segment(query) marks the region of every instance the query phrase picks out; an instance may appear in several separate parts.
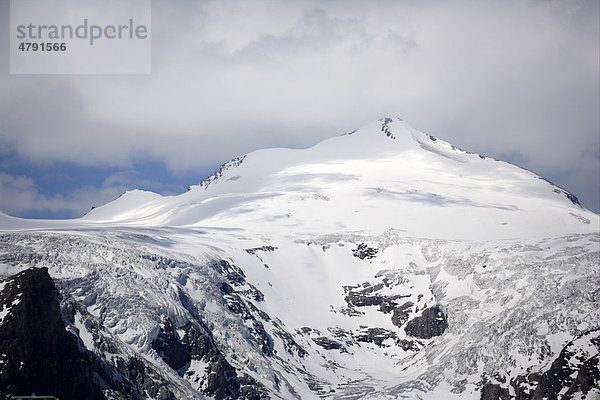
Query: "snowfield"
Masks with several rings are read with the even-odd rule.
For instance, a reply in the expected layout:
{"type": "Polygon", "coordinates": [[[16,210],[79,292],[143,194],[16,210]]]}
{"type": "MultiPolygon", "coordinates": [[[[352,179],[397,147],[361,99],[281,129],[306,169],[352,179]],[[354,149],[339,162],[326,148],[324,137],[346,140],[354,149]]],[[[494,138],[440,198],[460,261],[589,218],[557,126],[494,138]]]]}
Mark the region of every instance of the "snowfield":
{"type": "MultiPolygon", "coordinates": [[[[236,159],[182,195],[166,197],[136,189],[76,220],[23,220],[0,214],[0,276],[7,277],[29,267],[47,267],[62,295],[61,306],[74,310],[64,324],[81,339],[82,347],[114,366],[135,354],[161,375],[176,398],[227,398],[433,399],[446,398],[479,399],[496,387],[512,396],[549,393],[546,371],[564,371],[557,393],[575,398],[598,398],[598,391],[580,384],[600,347],[600,217],[580,206],[576,197],[531,172],[501,161],[466,152],[414,129],[400,119],[387,118],[304,150],[276,149],[260,150],[236,159]],[[216,362],[231,366],[238,382],[229,394],[215,390],[216,362]],[[187,355],[177,358],[173,349],[186,349],[187,355]]],[[[104,392],[119,399],[117,389],[106,387],[104,392]]]]}

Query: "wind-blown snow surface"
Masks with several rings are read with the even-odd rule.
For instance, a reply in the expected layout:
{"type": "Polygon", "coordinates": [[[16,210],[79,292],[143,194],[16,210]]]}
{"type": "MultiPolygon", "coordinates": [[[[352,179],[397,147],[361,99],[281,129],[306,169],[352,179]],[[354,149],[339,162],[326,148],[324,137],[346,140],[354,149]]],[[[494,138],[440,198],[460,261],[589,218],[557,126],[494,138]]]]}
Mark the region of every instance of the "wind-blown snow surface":
{"type": "MultiPolygon", "coordinates": [[[[259,381],[274,398],[478,398],[485,383],[497,384],[516,394],[510,379],[548,370],[566,344],[600,327],[600,245],[599,216],[579,206],[575,197],[532,173],[512,165],[456,149],[452,145],[418,131],[398,119],[388,118],[304,150],[274,149],[256,151],[225,164],[218,172],[182,195],[167,197],[135,190],[75,221],[30,221],[0,215],[0,273],[4,276],[31,266],[47,266],[65,299],[82,305],[72,324],[86,348],[110,360],[98,344],[100,335],[106,335],[164,371],[178,388],[198,396],[206,389],[207,359],[194,359],[178,371],[170,369],[154,346],[167,318],[183,338],[189,321],[201,322],[229,363],[240,373],[259,381]],[[409,327],[424,311],[438,307],[448,324],[432,338],[419,336],[409,327]],[[93,332],[83,329],[93,321],[99,329],[93,332]]],[[[588,341],[590,358],[599,351],[588,341]]]]}

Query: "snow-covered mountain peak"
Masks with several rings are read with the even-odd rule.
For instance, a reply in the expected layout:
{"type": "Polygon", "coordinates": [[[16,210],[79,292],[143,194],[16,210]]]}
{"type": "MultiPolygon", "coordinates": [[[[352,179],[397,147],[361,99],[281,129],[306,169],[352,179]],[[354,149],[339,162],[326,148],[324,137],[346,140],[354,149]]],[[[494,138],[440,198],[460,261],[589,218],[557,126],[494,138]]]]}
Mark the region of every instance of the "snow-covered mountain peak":
{"type": "MultiPolygon", "coordinates": [[[[387,116],[364,126],[356,130],[342,135],[345,139],[344,147],[348,148],[358,144],[366,147],[366,149],[375,150],[377,146],[389,148],[394,151],[400,151],[404,148],[410,148],[414,146],[415,142],[418,142],[424,138],[429,136],[415,129],[399,117],[387,117],[387,116]],[[393,145],[390,141],[394,142],[393,145]]],[[[315,146],[320,146],[332,140],[328,139],[323,142],[315,146]]]]}
{"type": "Polygon", "coordinates": [[[408,133],[405,128],[408,126],[401,118],[395,117],[395,118],[387,116],[380,119],[375,122],[364,127],[342,135],[342,136],[351,135],[367,137],[367,135],[378,136],[382,134],[392,140],[396,140],[396,133],[408,133]],[[396,132],[392,132],[392,125],[393,129],[396,132]]]}
{"type": "MultiPolygon", "coordinates": [[[[410,237],[437,239],[509,239],[527,237],[544,237],[557,234],[598,232],[599,216],[580,207],[574,196],[531,172],[510,164],[460,150],[451,144],[415,129],[401,119],[387,117],[364,126],[350,134],[329,138],[307,149],[262,149],[236,158],[224,164],[213,174],[181,195],[164,197],[154,193],[142,191],[130,191],[111,203],[93,210],[80,220],[64,222],[68,224],[111,224],[132,226],[236,229],[251,237],[257,234],[303,237],[342,232],[367,232],[379,235],[391,229],[410,237]]],[[[13,219],[11,226],[19,226],[13,219]]]]}
{"type": "MultiPolygon", "coordinates": [[[[463,151],[449,143],[416,129],[399,117],[384,117],[349,133],[345,133],[340,137],[329,138],[311,148],[315,154],[321,149],[326,150],[328,158],[369,159],[380,159],[392,157],[415,157],[421,161],[423,157],[415,155],[426,151],[435,155],[434,159],[440,156],[452,161],[463,163],[470,159],[478,158],[485,159],[485,157],[472,153],[463,151]]],[[[432,155],[427,153],[427,157],[432,155]]],[[[418,168],[419,164],[414,166],[418,168]]]]}
{"type": "Polygon", "coordinates": [[[386,117],[379,120],[382,123],[381,128],[381,132],[385,134],[389,138],[396,141],[396,135],[394,131],[403,131],[400,133],[410,133],[407,128],[411,128],[403,120],[399,118],[394,118],[386,117]]]}

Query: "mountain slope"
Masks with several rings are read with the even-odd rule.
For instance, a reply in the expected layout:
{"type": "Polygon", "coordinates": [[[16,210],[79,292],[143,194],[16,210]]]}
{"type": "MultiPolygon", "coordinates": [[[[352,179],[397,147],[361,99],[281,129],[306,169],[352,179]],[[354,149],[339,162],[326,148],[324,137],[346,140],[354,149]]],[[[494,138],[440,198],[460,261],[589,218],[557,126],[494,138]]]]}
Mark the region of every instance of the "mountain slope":
{"type": "Polygon", "coordinates": [[[85,356],[78,351],[77,339],[65,330],[62,322],[58,299],[58,293],[46,269],[39,268],[24,271],[3,284],[0,293],[0,303],[2,307],[2,318],[0,322],[0,353],[3,359],[0,365],[0,397],[7,398],[11,395],[28,395],[32,393],[51,393],[66,399],[82,398],[93,399],[105,399],[98,387],[94,387],[91,368],[85,356]]]}
{"type": "Polygon", "coordinates": [[[407,236],[450,239],[487,239],[549,236],[553,234],[598,231],[598,216],[579,207],[576,197],[532,173],[509,164],[462,151],[443,141],[417,131],[401,120],[388,118],[366,126],[351,134],[326,140],[311,148],[302,150],[274,149],[256,151],[226,164],[214,175],[182,195],[166,198],[142,191],[129,192],[114,202],[91,211],[83,221],[154,226],[158,225],[242,228],[252,232],[300,233],[348,231],[370,231],[379,233],[388,228],[406,230],[407,236]]]}
{"type": "MultiPolygon", "coordinates": [[[[225,164],[219,171],[182,195],[167,197],[140,191],[131,192],[75,221],[42,221],[0,220],[0,275],[7,276],[31,267],[47,267],[60,292],[65,326],[79,337],[83,348],[130,381],[147,383],[128,388],[154,399],[160,387],[177,398],[325,398],[338,399],[541,398],[599,398],[598,384],[600,240],[598,216],[579,206],[575,197],[532,173],[515,166],[458,150],[450,144],[417,131],[398,119],[386,119],[304,150],[274,149],[254,152],[225,164]]],[[[128,398],[125,389],[108,380],[102,392],[115,398],[128,398]]]]}

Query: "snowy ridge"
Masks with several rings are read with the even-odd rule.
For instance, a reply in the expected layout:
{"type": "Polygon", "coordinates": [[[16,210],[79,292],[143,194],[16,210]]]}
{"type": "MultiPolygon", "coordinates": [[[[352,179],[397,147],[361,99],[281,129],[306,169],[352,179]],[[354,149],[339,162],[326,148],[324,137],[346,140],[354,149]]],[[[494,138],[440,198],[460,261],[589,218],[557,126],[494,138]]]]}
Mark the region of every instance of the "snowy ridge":
{"type": "Polygon", "coordinates": [[[221,398],[434,399],[445,398],[478,399],[495,392],[522,398],[569,393],[583,398],[596,392],[581,382],[594,382],[598,358],[600,249],[599,217],[575,203],[563,190],[521,168],[457,149],[449,143],[416,130],[400,119],[384,118],[347,135],[331,138],[305,150],[271,149],[256,151],[227,163],[203,183],[178,196],[167,197],[135,190],[75,221],[26,221],[0,215],[0,276],[9,276],[28,267],[47,267],[61,292],[63,309],[75,310],[65,323],[80,337],[82,346],[117,368],[133,353],[170,383],[169,390],[182,396],[221,398]],[[565,377],[555,384],[548,379],[556,372],[565,377]]]}
{"type": "Polygon", "coordinates": [[[199,186],[206,188],[212,183],[217,181],[218,179],[222,177],[225,172],[229,169],[234,168],[238,166],[242,163],[246,156],[240,156],[233,159],[221,165],[217,171],[202,181],[199,186]]]}
{"type": "MultiPolygon", "coordinates": [[[[206,227],[237,229],[281,235],[309,234],[313,232],[364,231],[380,233],[390,228],[406,231],[406,236],[447,239],[502,239],[538,237],[575,233],[598,232],[600,223],[597,215],[579,206],[576,197],[531,172],[512,165],[460,150],[448,143],[416,130],[400,119],[387,118],[366,126],[349,135],[330,138],[310,148],[301,150],[279,149],[260,150],[227,162],[213,175],[181,195],[164,197],[150,192],[131,191],[105,206],[96,208],[79,220],[70,221],[38,222],[39,227],[65,227],[98,225],[206,227]]],[[[4,229],[19,229],[18,220],[9,220],[4,229]]],[[[36,226],[30,221],[23,221],[23,228],[36,226]]]]}
{"type": "Polygon", "coordinates": [[[283,235],[308,234],[312,232],[363,231],[378,233],[393,228],[405,231],[407,237],[421,237],[446,239],[505,239],[534,236],[540,238],[551,235],[597,232],[599,224],[598,216],[578,206],[576,197],[530,172],[509,164],[459,150],[450,144],[416,130],[401,120],[387,118],[361,128],[352,134],[328,139],[310,148],[301,150],[279,149],[259,150],[227,163],[199,186],[194,186],[187,192],[178,196],[164,197],[138,191],[128,193],[115,201],[92,211],[75,223],[84,225],[108,223],[131,226],[217,227],[283,235]]]}

